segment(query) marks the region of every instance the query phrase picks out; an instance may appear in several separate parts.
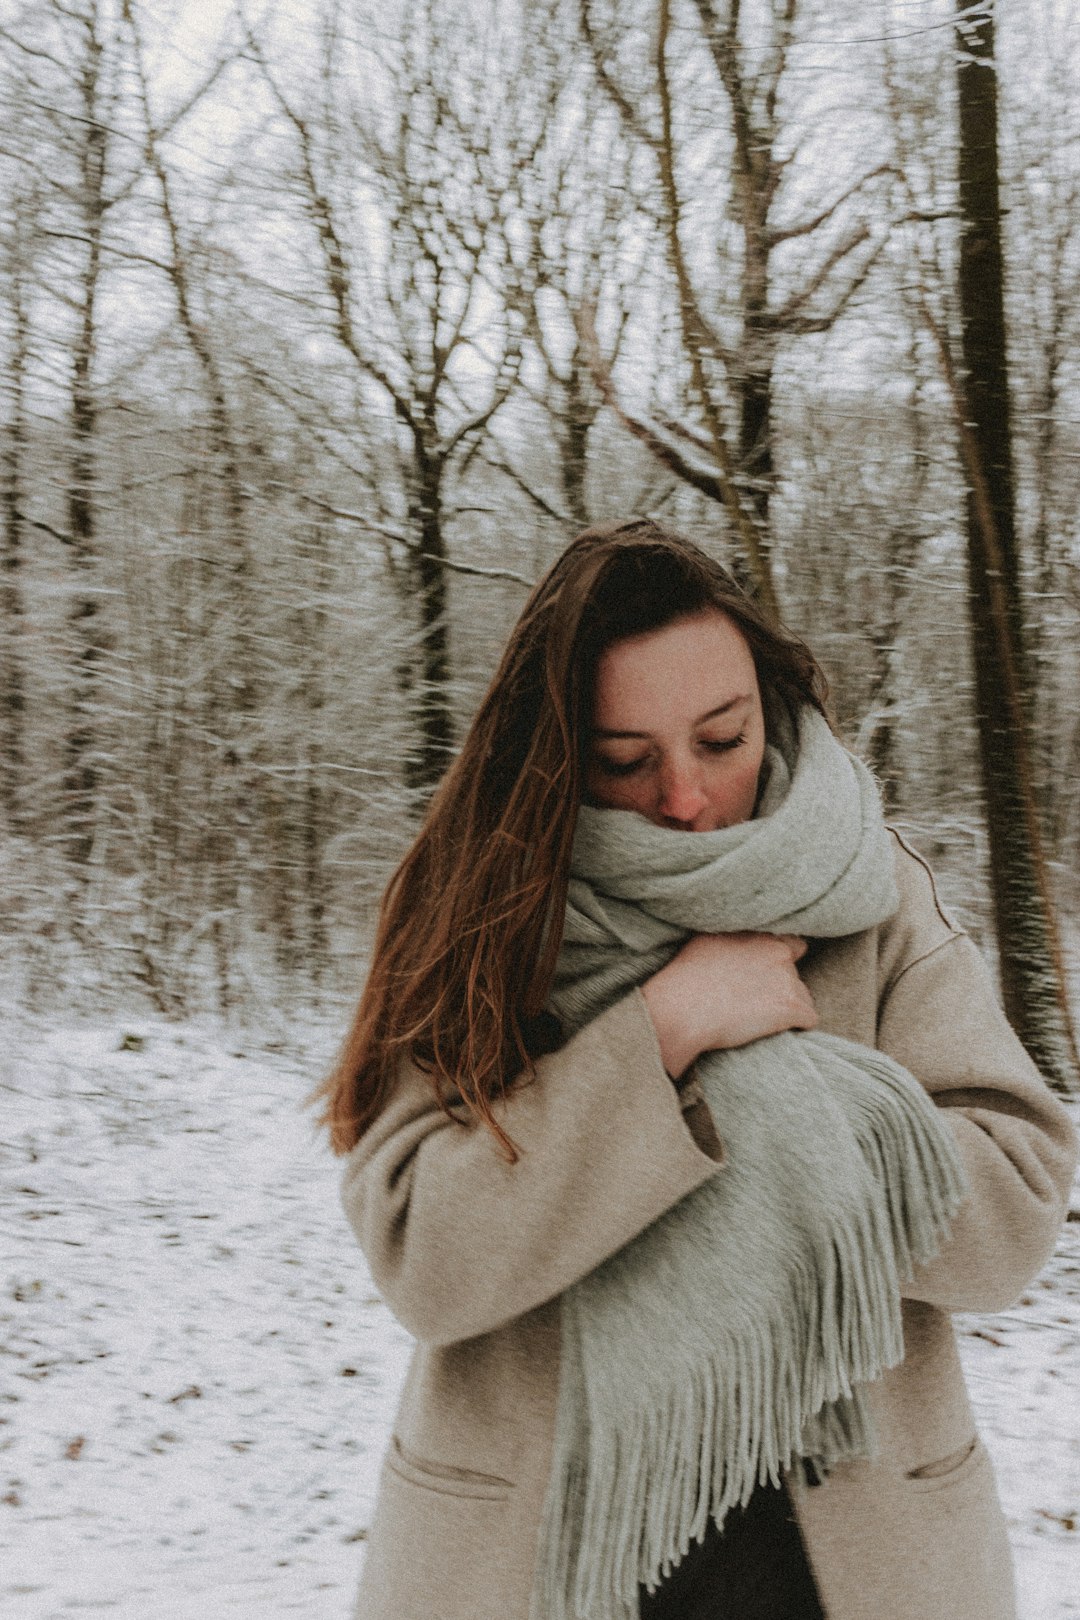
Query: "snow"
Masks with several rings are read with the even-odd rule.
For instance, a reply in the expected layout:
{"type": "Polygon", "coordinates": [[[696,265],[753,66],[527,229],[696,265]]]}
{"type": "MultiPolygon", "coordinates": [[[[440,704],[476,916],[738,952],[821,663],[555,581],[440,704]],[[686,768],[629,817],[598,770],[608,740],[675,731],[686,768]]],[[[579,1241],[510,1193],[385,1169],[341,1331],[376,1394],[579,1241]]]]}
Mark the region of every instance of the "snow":
{"type": "MultiPolygon", "coordinates": [[[[312,1022],[269,1048],[214,1023],[74,1018],[55,1024],[25,1013],[10,1014],[0,1063],[3,1260],[0,1266],[0,1611],[7,1620],[40,1620],[101,1610],[121,1620],[198,1620],[295,1615],[307,1620],[348,1620],[378,1473],[411,1344],[373,1289],[338,1202],[339,1171],[300,1101],[322,1072],[340,1031],[312,1022]]],[[[1080,1220],[1065,1226],[1055,1258],[1014,1308],[992,1316],[960,1318],[962,1354],[976,1411],[995,1461],[1017,1559],[1023,1620],[1080,1620],[1080,1220]]]]}

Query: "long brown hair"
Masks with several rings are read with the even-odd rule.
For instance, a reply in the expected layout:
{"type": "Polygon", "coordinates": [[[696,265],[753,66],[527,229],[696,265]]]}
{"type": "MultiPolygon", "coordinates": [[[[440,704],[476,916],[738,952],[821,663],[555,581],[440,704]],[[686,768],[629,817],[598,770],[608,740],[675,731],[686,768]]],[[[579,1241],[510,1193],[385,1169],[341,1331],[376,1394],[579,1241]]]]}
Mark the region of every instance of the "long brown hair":
{"type": "Polygon", "coordinates": [[[326,1099],[319,1123],[328,1126],[334,1151],[347,1153],[377,1116],[405,1056],[430,1076],[437,1102],[452,1119],[452,1102],[491,1130],[512,1164],[518,1151],[493,1114],[492,1102],[555,1041],[546,1012],[562,930],[572,838],[580,797],[597,661],[610,644],[714,607],[736,622],[752,649],[762,692],[823,709],[827,683],[814,657],[800,640],[767,619],[726,570],[695,545],[649,519],[590,528],[572,543],[531,593],[459,753],[433,797],[418,836],[392,878],[383,899],[368,978],[338,1062],[309,1100],[326,1099]]]}

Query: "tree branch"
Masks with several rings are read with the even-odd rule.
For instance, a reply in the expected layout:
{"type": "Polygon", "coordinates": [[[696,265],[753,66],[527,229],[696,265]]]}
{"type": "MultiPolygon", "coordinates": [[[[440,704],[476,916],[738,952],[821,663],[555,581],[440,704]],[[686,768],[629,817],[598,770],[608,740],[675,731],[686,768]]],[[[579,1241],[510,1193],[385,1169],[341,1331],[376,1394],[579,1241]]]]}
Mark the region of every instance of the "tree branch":
{"type": "MultiPolygon", "coordinates": [[[[871,237],[870,226],[864,222],[847,238],[836,246],[824,259],[806,287],[792,294],[779,309],[771,313],[770,323],[776,330],[795,331],[801,314],[824,284],[833,270],[871,237]]],[[[836,319],[839,311],[835,310],[823,319],[829,324],[836,319]]],[[[868,265],[862,271],[861,279],[865,281],[868,265]]],[[[872,259],[879,252],[883,243],[879,242],[872,259]]],[[[848,302],[850,291],[845,296],[843,302],[848,302]]]]}
{"type": "Polygon", "coordinates": [[[655,151],[658,141],[608,69],[601,44],[595,33],[590,16],[590,0],[580,0],[579,11],[582,33],[591,55],[593,67],[599,83],[616,107],[627,126],[647,145],[655,151]]]}
{"type": "Polygon", "coordinates": [[[857,179],[830,203],[815,215],[799,224],[784,228],[770,229],[766,235],[770,247],[814,232],[832,216],[842,204],[873,179],[883,174],[899,177],[899,172],[894,165],[884,161],[866,174],[857,179]]]}
{"type": "Polygon", "coordinates": [[[601,355],[591,310],[584,308],[577,315],[583,346],[593,379],[605,403],[629,432],[647,447],[657,460],[683,481],[713,501],[724,504],[723,486],[715,472],[696,465],[688,459],[682,448],[667,437],[662,426],[631,414],[621,405],[610,370],[601,355]]]}
{"type": "Polygon", "coordinates": [[[249,50],[280,111],[296,132],[309,209],[323,255],[328,287],[335,310],[337,337],[358,366],[383,388],[389,397],[400,421],[412,432],[416,431],[416,422],[409,402],[393,384],[385,370],[367,355],[358,338],[352,316],[351,279],[348,263],[329,199],[321,189],[315,172],[311,135],[307,123],[288,101],[267,64],[260,45],[249,27],[245,33],[249,50]]]}
{"type": "MultiPolygon", "coordinates": [[[[501,452],[496,458],[484,453],[482,458],[492,469],[503,473],[548,517],[567,528],[571,527],[571,519],[531,486],[524,477],[501,452]]],[[[488,442],[498,444],[498,440],[489,434],[488,442]]]]}
{"type": "Polygon", "coordinates": [[[62,532],[42,520],[37,519],[18,509],[15,514],[19,522],[48,535],[67,547],[74,546],[74,537],[69,533],[62,532]]]}
{"type": "Polygon", "coordinates": [[[298,490],[292,490],[296,497],[307,504],[312,505],[329,515],[342,520],[352,522],[366,528],[383,539],[398,543],[409,549],[412,543],[405,532],[374,520],[363,513],[337,507],[319,498],[298,490]]]}
{"type": "Polygon", "coordinates": [[[536,582],[512,570],[498,568],[491,568],[461,562],[447,557],[425,552],[417,553],[418,557],[434,562],[451,571],[473,576],[510,581],[531,589],[536,582]]]}

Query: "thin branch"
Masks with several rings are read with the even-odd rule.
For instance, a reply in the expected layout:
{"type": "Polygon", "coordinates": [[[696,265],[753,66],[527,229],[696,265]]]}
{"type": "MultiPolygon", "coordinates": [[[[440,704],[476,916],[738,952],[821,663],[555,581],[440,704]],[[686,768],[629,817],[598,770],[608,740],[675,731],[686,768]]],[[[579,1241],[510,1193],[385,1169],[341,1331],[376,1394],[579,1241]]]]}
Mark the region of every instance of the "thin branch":
{"type": "Polygon", "coordinates": [[[34,529],[44,533],[55,539],[67,547],[71,547],[75,544],[73,536],[69,533],[62,532],[42,520],[36,519],[20,510],[15,514],[19,521],[34,529]]]}
{"type": "Polygon", "coordinates": [[[220,57],[209,73],[171,115],[152,131],[156,138],[162,139],[174,132],[177,127],[209,92],[225,69],[240,59],[241,53],[237,48],[229,55],[220,57]]]}
{"type": "Polygon", "coordinates": [[[91,237],[75,231],[61,231],[40,227],[40,234],[43,238],[75,242],[85,246],[96,246],[99,250],[135,263],[145,264],[171,275],[171,266],[151,256],[121,247],[116,247],[104,242],[95,243],[91,237]]]}
{"type": "Polygon", "coordinates": [[[875,244],[858,271],[849,281],[847,286],[828,313],[819,317],[794,317],[786,329],[793,335],[805,335],[823,332],[832,327],[845,312],[865,283],[874,267],[878,262],[889,240],[883,236],[875,244]]]}
{"type": "MultiPolygon", "coordinates": [[[[503,472],[541,512],[564,527],[571,527],[571,519],[538,491],[534,489],[524,477],[502,453],[497,458],[483,452],[482,459],[493,470],[503,472]]],[[[492,435],[488,435],[488,442],[498,444],[498,440],[492,435]]]]}
{"type": "MultiPolygon", "coordinates": [[[[810,328],[798,328],[800,314],[811,302],[836,267],[872,237],[870,227],[865,222],[847,238],[836,246],[824,259],[807,285],[790,296],[779,309],[771,314],[770,324],[783,331],[805,330],[810,328]]],[[[836,309],[823,318],[831,325],[840,310],[836,309]]],[[[880,251],[883,243],[879,242],[873,257],[880,251]]],[[[863,281],[868,267],[864,267],[862,277],[863,281]]],[[[846,304],[851,291],[843,298],[846,304]]]]}
{"type": "MultiPolygon", "coordinates": [[[[364,483],[371,484],[368,474],[349,459],[334,442],[329,432],[312,419],[285,390],[284,386],[256,364],[246,360],[244,370],[254,383],[279,404],[320,446],[332,459],[336,461],[349,473],[364,483]]],[[[344,434],[345,429],[336,429],[344,434]]]]}
{"type": "Polygon", "coordinates": [[[319,498],[298,490],[292,489],[292,493],[300,500],[319,509],[327,514],[339,519],[355,523],[369,530],[381,538],[398,543],[407,548],[412,544],[407,534],[398,529],[376,521],[363,513],[337,507],[319,498]]]}
{"type": "Polygon", "coordinates": [[[674,420],[665,420],[658,424],[665,431],[678,438],[682,439],[703,455],[709,455],[711,450],[711,443],[692,428],[685,424],[674,420]]]}
{"type": "Polygon", "coordinates": [[[413,552],[414,559],[434,562],[452,571],[474,576],[511,581],[531,589],[535,581],[512,570],[486,567],[462,562],[432,553],[415,551],[407,535],[400,530],[378,522],[362,513],[338,507],[302,491],[293,491],[297,498],[338,519],[355,523],[379,537],[402,545],[413,552]]]}
{"type": "Polygon", "coordinates": [[[71,71],[71,64],[64,62],[39,46],[30,46],[20,39],[8,29],[0,26],[0,40],[12,45],[26,56],[46,61],[58,69],[70,79],[71,71]]]}
{"type": "Polygon", "coordinates": [[[486,406],[458,426],[441,443],[437,452],[439,459],[446,460],[467,436],[481,430],[493,417],[506,401],[513,387],[520,364],[520,353],[517,359],[501,382],[495,388],[491,399],[486,406]]]}
{"type": "Polygon", "coordinates": [[[872,180],[884,174],[899,178],[899,170],[890,162],[884,162],[853,182],[830,203],[815,215],[799,224],[784,228],[770,229],[767,234],[768,244],[772,246],[812,233],[828,220],[848,199],[872,180]]]}
{"type": "Polygon", "coordinates": [[[422,552],[416,556],[434,562],[451,571],[486,578],[507,580],[531,589],[536,582],[514,571],[506,569],[485,567],[465,563],[432,553],[422,552]]]}
{"type": "Polygon", "coordinates": [[[601,354],[591,310],[583,308],[577,316],[584,351],[587,357],[592,377],[605,402],[625,428],[651,451],[654,457],[682,480],[711,500],[724,504],[723,485],[715,472],[696,465],[688,459],[683,449],[666,436],[662,426],[631,414],[621,404],[609,369],[601,354]]]}

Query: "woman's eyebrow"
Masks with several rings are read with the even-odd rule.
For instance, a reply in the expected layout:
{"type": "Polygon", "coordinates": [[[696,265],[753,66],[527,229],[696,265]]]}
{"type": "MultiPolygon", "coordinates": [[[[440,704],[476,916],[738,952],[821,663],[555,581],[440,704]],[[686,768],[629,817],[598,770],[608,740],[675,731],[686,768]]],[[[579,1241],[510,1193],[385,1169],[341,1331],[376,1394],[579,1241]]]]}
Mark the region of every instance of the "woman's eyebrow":
{"type": "Polygon", "coordinates": [[[722,715],[739,706],[748,704],[752,701],[751,694],[745,693],[734,697],[699,717],[693,724],[700,725],[712,719],[722,715]]]}
{"type": "MultiPolygon", "coordinates": [[[[751,700],[751,694],[742,694],[729,699],[697,718],[692,724],[699,726],[714,718],[721,716],[740,705],[749,704],[751,700]]],[[[613,739],[647,739],[652,733],[639,731],[593,728],[592,736],[596,738],[613,739]]]]}

